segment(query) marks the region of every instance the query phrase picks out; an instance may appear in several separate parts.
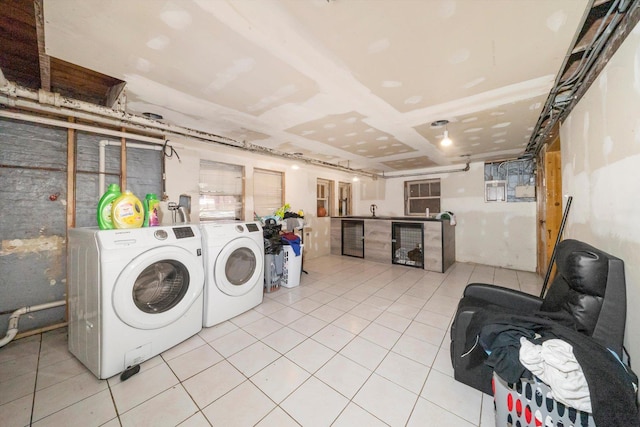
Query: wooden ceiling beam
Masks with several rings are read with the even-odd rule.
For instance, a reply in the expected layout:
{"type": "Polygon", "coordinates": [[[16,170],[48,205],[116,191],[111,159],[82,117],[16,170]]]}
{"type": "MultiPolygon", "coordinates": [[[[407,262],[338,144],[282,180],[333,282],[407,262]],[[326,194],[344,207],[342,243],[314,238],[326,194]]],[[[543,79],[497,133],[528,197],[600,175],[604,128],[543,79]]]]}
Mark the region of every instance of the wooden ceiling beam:
{"type": "Polygon", "coordinates": [[[45,50],[45,36],[44,25],[43,0],[34,0],[34,7],[36,27],[37,37],[38,51],[40,72],[41,88],[46,91],[51,92],[51,74],[50,59],[45,50]]]}
{"type": "Polygon", "coordinates": [[[124,90],[127,83],[123,81],[119,83],[111,86],[107,91],[106,102],[106,106],[113,109],[123,111],[126,103],[126,98],[124,90]]]}

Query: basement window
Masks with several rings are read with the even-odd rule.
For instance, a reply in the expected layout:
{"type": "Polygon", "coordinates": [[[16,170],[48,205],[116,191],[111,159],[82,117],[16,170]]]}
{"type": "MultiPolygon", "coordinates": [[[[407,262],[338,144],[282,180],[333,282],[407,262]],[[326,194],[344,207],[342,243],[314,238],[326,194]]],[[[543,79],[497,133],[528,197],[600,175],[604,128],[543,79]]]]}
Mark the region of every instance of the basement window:
{"type": "Polygon", "coordinates": [[[255,168],[254,171],[253,180],[254,208],[255,214],[261,217],[272,215],[284,204],[283,187],[284,189],[284,174],[281,172],[255,168]]]}
{"type": "Polygon", "coordinates": [[[414,181],[404,181],[405,205],[405,215],[410,216],[424,216],[428,208],[430,214],[439,213],[441,209],[441,183],[439,178],[435,179],[430,179],[414,181]]]}
{"type": "Polygon", "coordinates": [[[204,222],[222,220],[243,220],[244,170],[243,166],[222,163],[212,161],[200,160],[200,175],[199,216],[200,220],[204,222]]]}
{"type": "Polygon", "coordinates": [[[325,179],[317,178],[317,216],[330,216],[332,211],[333,187],[333,182],[325,179]]]}

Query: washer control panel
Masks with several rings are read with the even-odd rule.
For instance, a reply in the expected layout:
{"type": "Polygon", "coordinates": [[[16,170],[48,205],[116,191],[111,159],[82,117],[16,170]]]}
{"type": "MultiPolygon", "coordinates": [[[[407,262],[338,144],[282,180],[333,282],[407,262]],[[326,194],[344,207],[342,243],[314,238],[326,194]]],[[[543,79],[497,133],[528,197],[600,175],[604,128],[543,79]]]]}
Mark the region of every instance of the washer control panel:
{"type": "Polygon", "coordinates": [[[175,227],[173,228],[172,229],[177,239],[195,237],[195,235],[192,228],[190,227],[175,227]]]}

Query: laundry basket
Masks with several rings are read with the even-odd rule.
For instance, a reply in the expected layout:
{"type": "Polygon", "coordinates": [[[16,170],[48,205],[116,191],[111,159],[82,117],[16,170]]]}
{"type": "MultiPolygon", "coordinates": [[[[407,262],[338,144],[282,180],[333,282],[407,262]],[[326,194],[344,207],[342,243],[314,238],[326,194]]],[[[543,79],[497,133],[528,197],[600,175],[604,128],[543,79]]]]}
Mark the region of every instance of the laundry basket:
{"type": "Polygon", "coordinates": [[[265,253],[264,276],[264,284],[265,292],[268,293],[277,289],[281,285],[282,275],[282,268],[278,268],[278,265],[283,266],[284,251],[282,249],[277,253],[265,253]]]}
{"type": "Polygon", "coordinates": [[[302,268],[303,244],[300,244],[300,255],[296,256],[294,251],[290,245],[283,245],[284,254],[283,273],[280,285],[289,288],[295,287],[299,285],[302,268]]]}
{"type": "Polygon", "coordinates": [[[493,377],[495,416],[495,427],[519,426],[523,427],[552,426],[597,427],[591,414],[566,406],[552,398],[550,389],[547,385],[536,378],[532,379],[521,378],[519,382],[512,384],[508,383],[494,372],[493,377]]]}

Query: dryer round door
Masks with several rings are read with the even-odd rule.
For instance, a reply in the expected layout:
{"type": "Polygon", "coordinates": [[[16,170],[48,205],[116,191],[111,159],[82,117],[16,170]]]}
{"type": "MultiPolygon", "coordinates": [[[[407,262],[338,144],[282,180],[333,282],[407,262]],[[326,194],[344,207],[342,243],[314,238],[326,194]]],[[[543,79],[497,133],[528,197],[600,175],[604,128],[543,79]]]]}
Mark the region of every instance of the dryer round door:
{"type": "Polygon", "coordinates": [[[241,237],[233,240],[226,244],[222,249],[215,260],[213,272],[214,276],[214,281],[219,289],[226,294],[230,296],[241,296],[246,294],[252,290],[255,286],[263,286],[263,272],[262,267],[264,263],[264,256],[262,250],[253,239],[241,237]]]}
{"type": "Polygon", "coordinates": [[[112,297],[113,308],[120,319],[127,324],[137,329],[156,329],[169,325],[177,320],[187,312],[203,291],[204,276],[203,267],[198,258],[183,248],[171,246],[154,248],[134,258],[123,270],[118,277],[114,286],[112,297]]]}

